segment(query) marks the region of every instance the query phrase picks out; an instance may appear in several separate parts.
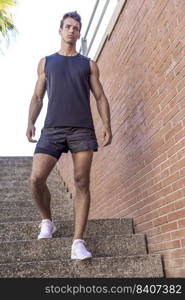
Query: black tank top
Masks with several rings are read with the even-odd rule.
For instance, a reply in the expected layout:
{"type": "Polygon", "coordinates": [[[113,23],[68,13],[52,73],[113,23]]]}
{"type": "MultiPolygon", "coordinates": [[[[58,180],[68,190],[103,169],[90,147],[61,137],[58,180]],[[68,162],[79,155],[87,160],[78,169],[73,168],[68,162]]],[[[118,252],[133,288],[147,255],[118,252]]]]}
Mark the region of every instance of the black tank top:
{"type": "Polygon", "coordinates": [[[44,127],[61,127],[65,126],[94,128],[90,105],[90,58],[84,56],[79,53],[74,56],[66,56],[60,55],[58,52],[53,54],[46,57],[45,69],[46,79],[46,85],[48,97],[48,105],[47,112],[44,124],[44,127]]]}

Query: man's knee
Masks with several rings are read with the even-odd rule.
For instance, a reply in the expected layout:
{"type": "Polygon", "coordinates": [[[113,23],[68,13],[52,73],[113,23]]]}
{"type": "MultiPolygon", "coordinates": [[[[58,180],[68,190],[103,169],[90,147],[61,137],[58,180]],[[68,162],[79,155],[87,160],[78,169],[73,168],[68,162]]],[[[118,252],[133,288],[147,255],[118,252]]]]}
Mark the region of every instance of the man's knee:
{"type": "Polygon", "coordinates": [[[32,173],[30,177],[30,181],[32,185],[37,185],[40,184],[38,185],[46,183],[46,178],[40,174],[36,174],[32,173]]]}
{"type": "Polygon", "coordinates": [[[89,176],[85,176],[75,175],[74,177],[74,181],[76,189],[82,190],[85,191],[83,190],[88,190],[89,188],[90,181],[89,176]]]}

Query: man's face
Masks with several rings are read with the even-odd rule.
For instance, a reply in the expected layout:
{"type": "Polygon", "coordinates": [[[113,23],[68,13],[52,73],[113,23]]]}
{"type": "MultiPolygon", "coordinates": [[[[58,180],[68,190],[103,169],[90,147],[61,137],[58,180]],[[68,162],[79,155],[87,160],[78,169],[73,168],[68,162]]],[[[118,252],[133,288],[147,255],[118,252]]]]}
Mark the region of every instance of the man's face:
{"type": "Polygon", "coordinates": [[[69,17],[64,20],[63,28],[60,28],[59,30],[59,34],[60,34],[62,38],[66,43],[75,44],[78,38],[79,40],[80,36],[80,25],[78,21],[74,20],[74,19],[69,17]]]}

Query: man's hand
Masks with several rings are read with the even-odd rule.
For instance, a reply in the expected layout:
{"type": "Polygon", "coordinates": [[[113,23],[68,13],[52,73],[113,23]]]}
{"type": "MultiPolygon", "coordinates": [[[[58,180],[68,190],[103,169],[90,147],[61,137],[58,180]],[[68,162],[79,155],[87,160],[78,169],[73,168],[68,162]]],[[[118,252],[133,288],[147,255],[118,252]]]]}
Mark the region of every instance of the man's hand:
{"type": "Polygon", "coordinates": [[[29,141],[29,142],[36,143],[37,141],[38,140],[33,140],[32,136],[33,138],[35,135],[36,128],[35,127],[33,124],[29,124],[26,132],[26,135],[29,141]]]}
{"type": "Polygon", "coordinates": [[[111,144],[112,138],[112,134],[111,129],[103,128],[102,133],[103,134],[102,141],[102,145],[103,147],[108,145],[111,144]]]}

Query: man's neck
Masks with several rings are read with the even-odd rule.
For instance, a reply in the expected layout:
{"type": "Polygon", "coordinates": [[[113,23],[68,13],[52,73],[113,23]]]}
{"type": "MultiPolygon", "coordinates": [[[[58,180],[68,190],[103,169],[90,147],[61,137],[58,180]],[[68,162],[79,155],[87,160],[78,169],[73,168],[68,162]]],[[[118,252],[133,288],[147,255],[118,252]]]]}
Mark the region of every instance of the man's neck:
{"type": "Polygon", "coordinates": [[[59,49],[58,53],[65,56],[73,56],[77,54],[76,48],[74,47],[67,47],[61,46],[60,51],[59,49]]]}

